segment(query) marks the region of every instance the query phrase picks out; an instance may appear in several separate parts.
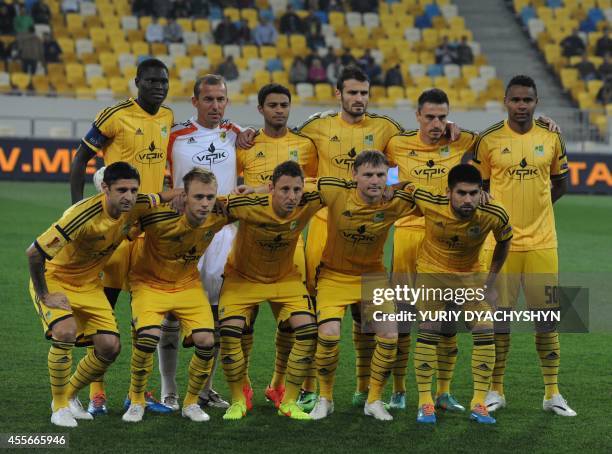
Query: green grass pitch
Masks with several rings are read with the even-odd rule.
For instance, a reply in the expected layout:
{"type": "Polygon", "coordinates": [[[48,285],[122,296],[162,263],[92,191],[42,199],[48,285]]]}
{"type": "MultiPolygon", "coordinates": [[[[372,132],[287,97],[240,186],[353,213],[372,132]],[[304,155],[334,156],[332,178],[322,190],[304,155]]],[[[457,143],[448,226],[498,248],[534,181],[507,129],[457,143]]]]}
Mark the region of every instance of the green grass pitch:
{"type": "MultiPolygon", "coordinates": [[[[543,387],[532,335],[514,335],[506,379],[508,407],[496,414],[499,423],[493,427],[482,427],[470,422],[466,415],[441,415],[436,427],[419,427],[416,422],[416,387],[411,364],[408,373],[408,411],[396,413],[393,423],[380,423],[362,415],[362,409],[350,406],[355,381],[349,319],[344,324],[342,351],[336,386],[336,412],[325,421],[300,423],[276,416],[275,410],[262,397],[273,367],[274,325],[269,309],[263,307],[257,322],[251,372],[255,390],[255,409],[245,420],[232,424],[221,421],[222,411],[211,410],[211,422],[203,424],[192,423],[175,414],[168,416],[147,416],[141,424],[129,426],[121,421],[122,403],[129,383],[129,304],[124,294],[117,307],[124,345],[122,353],[107,375],[110,415],[80,424],[78,428],[70,431],[70,447],[84,452],[192,450],[199,449],[214,452],[246,451],[301,452],[363,452],[440,451],[463,452],[495,451],[574,452],[612,452],[612,438],[608,416],[612,383],[612,365],[609,354],[612,334],[562,334],[561,390],[578,414],[577,418],[556,417],[541,410],[543,387]]],[[[47,346],[27,289],[28,275],[25,249],[69,204],[68,184],[1,182],[0,201],[2,217],[0,224],[0,277],[3,309],[0,313],[0,374],[1,392],[0,433],[28,432],[67,433],[50,424],[50,394],[46,366],[47,346]]],[[[557,227],[559,235],[561,271],[604,272],[612,279],[612,244],[610,230],[612,223],[612,197],[566,196],[556,206],[557,227]]],[[[472,393],[469,367],[470,337],[464,334],[460,336],[460,354],[453,384],[454,392],[462,403],[468,404],[472,393]]],[[[190,351],[182,351],[178,377],[181,393],[186,385],[186,369],[190,351]]],[[[224,396],[228,394],[220,369],[216,376],[216,387],[224,396]]],[[[150,380],[150,389],[160,390],[156,368],[150,380]]],[[[87,402],[86,392],[82,392],[81,401],[87,402]]],[[[75,352],[76,361],[82,353],[75,352]]]]}

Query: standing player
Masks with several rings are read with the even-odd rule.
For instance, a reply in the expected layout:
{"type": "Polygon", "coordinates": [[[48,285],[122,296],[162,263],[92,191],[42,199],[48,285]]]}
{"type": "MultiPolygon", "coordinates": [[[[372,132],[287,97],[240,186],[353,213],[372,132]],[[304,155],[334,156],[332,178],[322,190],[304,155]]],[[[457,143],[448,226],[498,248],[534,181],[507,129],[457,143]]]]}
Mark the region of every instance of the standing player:
{"type": "Polygon", "coordinates": [[[180,214],[168,207],[161,207],[139,218],[140,225],[146,234],[143,241],[139,242],[134,249],[130,275],[132,317],[138,335],[132,350],[130,396],[131,404],[122,419],[127,422],[139,422],[143,419],[145,400],[144,391],[153,366],[153,355],[160,339],[161,323],[166,313],[171,313],[180,321],[184,338],[183,345],[196,347],[188,371],[189,382],[182,409],[182,415],[196,422],[208,421],[209,417],[198,405],[198,397],[211,371],[214,345],[214,321],[210,306],[204,293],[197,268],[198,260],[215,235],[228,221],[226,216],[213,212],[217,191],[217,184],[213,172],[195,167],[182,178],[186,194],[184,214],[180,214]]]}
{"type": "MultiPolygon", "coordinates": [[[[513,78],[507,85],[504,102],[508,113],[507,120],[495,124],[482,133],[475,150],[474,162],[479,168],[485,181],[485,189],[490,185],[491,194],[505,205],[513,221],[514,237],[509,255],[502,272],[504,285],[498,306],[503,309],[515,307],[520,287],[524,289],[527,305],[531,309],[538,309],[559,307],[555,296],[558,283],[558,267],[557,242],[553,209],[553,205],[567,190],[568,163],[564,141],[560,134],[551,132],[538,120],[534,122],[533,117],[538,101],[535,82],[530,77],[521,75],[513,78]]],[[[545,385],[543,409],[564,416],[575,416],[576,412],[570,408],[558,390],[558,372],[560,361],[559,336],[555,327],[548,323],[536,322],[535,340],[545,385]]],[[[490,412],[506,406],[503,384],[504,373],[510,344],[510,326],[495,325],[496,360],[491,389],[485,401],[490,412]]],[[[485,247],[490,253],[491,245],[490,241],[485,247]]]]}
{"type": "MultiPolygon", "coordinates": [[[[385,273],[383,262],[384,245],[391,227],[396,220],[413,212],[414,204],[404,192],[398,190],[388,202],[383,200],[388,171],[388,161],[380,151],[363,151],[356,157],[352,172],[354,182],[330,177],[319,178],[318,184],[321,197],[328,208],[327,239],[317,279],[317,322],[319,326],[316,359],[317,377],[320,388],[320,396],[310,415],[313,419],[322,419],[334,412],[333,389],[339,357],[339,349],[341,321],[348,306],[357,306],[358,311],[362,302],[362,286],[366,281],[364,274],[385,273]]],[[[381,399],[384,384],[394,365],[397,348],[397,327],[383,326],[376,330],[374,351],[371,362],[368,366],[368,393],[363,412],[380,420],[392,420],[381,399]]]]}
{"type": "MultiPolygon", "coordinates": [[[[224,119],[225,110],[229,102],[225,80],[219,75],[208,74],[198,78],[195,82],[192,103],[197,112],[196,116],[173,127],[168,148],[168,161],[174,187],[182,187],[183,178],[194,166],[212,171],[217,180],[219,194],[229,194],[237,185],[236,165],[236,143],[242,137],[252,137],[254,131],[248,127],[243,133],[241,128],[228,120],[224,119]]],[[[216,320],[223,269],[237,228],[231,224],[225,226],[215,237],[198,264],[200,270],[203,287],[206,291],[216,320]]],[[[161,401],[174,410],[178,409],[178,393],[175,379],[178,355],[179,323],[171,314],[162,323],[158,353],[161,378],[161,401]]],[[[201,404],[222,408],[227,408],[229,404],[211,388],[216,364],[201,394],[201,404]]],[[[219,354],[216,347],[215,358],[219,354]]]]}
{"type": "Polygon", "coordinates": [[[46,336],[52,343],[47,357],[53,398],[51,423],[61,426],[74,427],[78,424],[75,419],[94,419],[91,414],[84,411],[77,397],[78,391],[102,375],[114,361],[120,350],[119,333],[113,311],[106,300],[99,275],[110,256],[127,236],[129,230],[138,215],[160,202],[160,196],[154,195],[149,196],[138,194],[140,178],[137,170],[125,162],[117,162],[107,167],[104,174],[103,192],[70,207],[61,218],[36,240],[27,250],[31,277],[30,292],[37,311],[41,317],[46,336]],[[72,365],[72,350],[75,345],[94,345],[79,363],[74,374],[70,376],[72,365]]]}
{"type": "MultiPolygon", "coordinates": [[[[461,164],[452,168],[448,174],[448,186],[446,191],[419,189],[412,191],[412,196],[425,222],[425,235],[418,254],[416,283],[414,288],[424,288],[428,296],[431,290],[442,290],[445,295],[450,288],[456,297],[449,301],[434,298],[433,300],[421,298],[417,303],[417,311],[433,314],[446,311],[474,311],[480,313],[490,312],[496,278],[507,256],[513,231],[508,216],[502,206],[494,201],[480,205],[482,182],[480,174],[476,168],[467,164],[461,164]],[[480,267],[479,254],[489,232],[493,232],[496,243],[487,277],[479,275],[480,267]],[[468,290],[472,290],[472,296],[481,290],[480,296],[467,298],[468,290]]],[[[484,402],[489,386],[494,365],[495,351],[492,322],[480,319],[468,324],[473,336],[472,369],[474,391],[469,418],[485,425],[497,422],[488,413],[484,402]]],[[[421,423],[436,423],[436,418],[431,391],[432,379],[439,357],[436,352],[436,345],[441,339],[442,323],[433,318],[420,321],[414,357],[414,364],[419,397],[419,407],[417,421],[421,423]]]]}
{"type": "Polygon", "coordinates": [[[289,161],[281,164],[274,169],[270,185],[271,193],[267,195],[230,196],[227,208],[230,218],[239,220],[238,232],[225,269],[219,309],[220,323],[222,366],[231,392],[232,403],[223,418],[227,420],[243,419],[247,411],[246,400],[243,389],[246,366],[241,339],[244,325],[248,324],[254,308],[266,300],[281,306],[277,322],[289,321],[295,333],[295,340],[288,359],[286,389],[278,413],[293,419],[307,420],[311,419],[296,403],[302,382],[312,361],[316,346],[317,326],[310,298],[294,261],[295,249],[301,232],[315,212],[323,206],[318,192],[303,193],[304,182],[302,170],[296,162],[289,161]]]}
{"type": "MultiPolygon", "coordinates": [[[[245,185],[256,187],[269,184],[275,167],[285,161],[295,161],[300,165],[306,177],[315,178],[317,173],[317,150],[311,139],[287,128],[291,104],[291,92],[285,87],[278,84],[268,84],[260,89],[258,95],[258,109],[264,118],[264,127],[254,139],[254,145],[248,149],[237,149],[238,173],[243,175],[245,185]]],[[[266,398],[274,402],[277,408],[284,396],[285,373],[289,356],[294,340],[294,334],[289,324],[278,325],[275,339],[276,349],[275,370],[270,384],[265,391],[266,398]]],[[[306,277],[303,239],[301,234],[296,247],[294,262],[305,282],[306,277]]],[[[277,319],[282,306],[273,302],[271,306],[277,319]]],[[[248,366],[248,353],[245,348],[245,360],[248,366]]],[[[253,325],[255,314],[250,321],[253,325]]],[[[251,386],[248,382],[244,386],[251,386]]]]}
{"type": "MultiPolygon", "coordinates": [[[[166,151],[173,122],[173,114],[171,109],[162,104],[166,97],[169,87],[168,70],[162,61],[155,59],[146,59],[138,65],[135,81],[138,91],[137,99],[131,98],[103,110],[98,114],[91,128],[82,140],[72,166],[70,180],[72,200],[74,204],[83,198],[84,181],[87,164],[98,152],[102,153],[105,165],[120,161],[128,162],[139,171],[142,179],[141,191],[155,193],[162,191],[166,161],[166,151]]],[[[104,270],[104,291],[112,307],[115,305],[128,273],[130,245],[125,241],[114,253],[104,270]]],[[[90,403],[89,410],[93,414],[106,414],[106,398],[102,376],[99,381],[94,381],[90,388],[90,403]]],[[[148,408],[162,412],[168,410],[151,399],[148,408]]]]}
{"type": "MultiPolygon", "coordinates": [[[[465,153],[471,151],[477,137],[474,133],[462,129],[457,140],[451,142],[445,133],[447,126],[449,111],[449,101],[445,92],[435,88],[422,92],[418,99],[416,117],[420,129],[401,133],[390,140],[385,150],[389,160],[399,167],[399,181],[410,181],[442,191],[446,188],[449,170],[460,163],[465,153]]],[[[414,286],[418,251],[425,235],[425,220],[418,215],[401,219],[396,223],[393,240],[393,274],[405,276],[410,286],[414,286]]],[[[437,347],[438,357],[436,407],[454,411],[461,411],[465,410],[450,393],[450,384],[458,352],[456,332],[444,330],[437,347]]],[[[399,333],[397,360],[393,370],[393,392],[390,403],[391,408],[405,409],[406,390],[405,383],[411,340],[410,333],[399,333]]]]}

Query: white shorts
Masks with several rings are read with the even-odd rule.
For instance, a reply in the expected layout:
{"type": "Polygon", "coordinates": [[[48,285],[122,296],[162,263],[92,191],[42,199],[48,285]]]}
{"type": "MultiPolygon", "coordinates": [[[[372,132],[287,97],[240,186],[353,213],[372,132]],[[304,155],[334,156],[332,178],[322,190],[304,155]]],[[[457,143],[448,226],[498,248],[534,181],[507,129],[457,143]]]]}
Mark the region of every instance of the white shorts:
{"type": "Polygon", "coordinates": [[[215,236],[198,263],[202,284],[207,293],[211,305],[218,305],[221,288],[223,281],[222,277],[227,259],[231,250],[233,242],[237,232],[237,228],[234,224],[230,224],[223,227],[215,236]]]}

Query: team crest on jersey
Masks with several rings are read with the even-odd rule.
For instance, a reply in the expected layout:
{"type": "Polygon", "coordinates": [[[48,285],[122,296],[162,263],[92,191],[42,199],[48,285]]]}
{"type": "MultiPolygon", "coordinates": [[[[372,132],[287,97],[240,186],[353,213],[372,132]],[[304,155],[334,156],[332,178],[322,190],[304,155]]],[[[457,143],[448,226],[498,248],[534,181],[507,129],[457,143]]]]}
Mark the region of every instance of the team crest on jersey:
{"type": "Polygon", "coordinates": [[[206,165],[211,166],[220,163],[224,161],[228,158],[229,154],[227,150],[220,148],[215,147],[214,143],[211,143],[207,149],[196,154],[192,158],[192,162],[198,165],[206,165]]]}
{"type": "Polygon", "coordinates": [[[350,171],[353,167],[353,166],[357,153],[354,147],[346,154],[338,154],[332,158],[332,162],[334,166],[345,171],[350,171]]]}
{"type": "Polygon", "coordinates": [[[539,173],[538,169],[534,166],[527,163],[526,158],[523,158],[519,164],[510,167],[506,170],[505,174],[513,179],[521,181],[533,179],[538,177],[539,173]]]}
{"type": "Polygon", "coordinates": [[[418,166],[412,169],[410,173],[415,177],[420,179],[424,179],[428,182],[434,179],[442,178],[446,176],[448,171],[447,167],[440,164],[436,164],[434,160],[428,160],[424,165],[418,166]]]}
{"type": "Polygon", "coordinates": [[[473,225],[468,228],[467,233],[468,237],[473,238],[477,238],[480,234],[481,230],[479,225],[475,224],[477,225],[473,225]]]}
{"type": "Polygon", "coordinates": [[[373,134],[369,134],[365,136],[364,137],[364,145],[367,146],[373,146],[374,144],[374,136],[373,134]]]}
{"type": "Polygon", "coordinates": [[[214,233],[213,232],[209,230],[204,235],[204,241],[211,241],[213,239],[214,235],[214,233]]]}
{"type": "Polygon", "coordinates": [[[365,225],[362,225],[356,229],[349,229],[341,231],[343,238],[354,245],[363,244],[370,244],[376,242],[376,236],[368,232],[365,225]]]}
{"type": "Polygon", "coordinates": [[[289,227],[291,231],[295,230],[296,229],[298,225],[298,221],[296,220],[295,220],[291,222],[289,227]]]}
{"type": "Polygon", "coordinates": [[[151,165],[156,164],[162,162],[165,158],[164,151],[156,147],[156,146],[153,140],[148,147],[141,151],[136,154],[136,161],[137,161],[143,164],[151,165]]]}
{"type": "Polygon", "coordinates": [[[337,135],[334,135],[334,136],[330,138],[330,142],[340,142],[340,140],[337,135]]]}
{"type": "Polygon", "coordinates": [[[144,134],[141,128],[137,128],[136,133],[135,131],[135,135],[144,135],[144,134]]]}
{"type": "Polygon", "coordinates": [[[168,130],[167,126],[162,126],[161,131],[161,135],[163,138],[167,138],[168,136],[168,130]]]}
{"type": "Polygon", "coordinates": [[[450,153],[449,146],[447,145],[445,146],[440,148],[439,153],[440,157],[448,157],[450,153]]]}
{"type": "Polygon", "coordinates": [[[383,222],[385,218],[385,213],[383,212],[379,212],[375,213],[373,218],[373,222],[377,223],[379,222],[383,222]]]}
{"type": "Polygon", "coordinates": [[[291,160],[297,162],[298,160],[298,150],[290,150],[289,153],[289,160],[291,160]]]}
{"type": "Polygon", "coordinates": [[[225,141],[227,136],[227,133],[224,131],[223,130],[220,134],[220,139],[223,141],[225,141]]]}
{"type": "Polygon", "coordinates": [[[543,157],[544,155],[544,146],[542,145],[538,145],[534,147],[534,151],[535,155],[539,157],[543,157]]]}

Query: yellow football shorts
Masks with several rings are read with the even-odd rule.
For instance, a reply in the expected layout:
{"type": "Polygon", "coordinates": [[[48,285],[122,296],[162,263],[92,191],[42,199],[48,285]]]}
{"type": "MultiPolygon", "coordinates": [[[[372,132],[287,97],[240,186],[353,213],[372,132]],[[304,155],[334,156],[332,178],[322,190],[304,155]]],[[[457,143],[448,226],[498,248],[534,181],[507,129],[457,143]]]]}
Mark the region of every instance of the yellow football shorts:
{"type": "Polygon", "coordinates": [[[81,288],[66,285],[52,279],[47,279],[47,286],[50,293],[60,292],[66,296],[72,309],[68,311],[61,309],[48,307],[38,299],[31,280],[29,286],[30,294],[36,311],[40,317],[46,338],[51,340],[53,324],[73,316],[77,326],[76,345],[81,346],[93,345],[92,336],[98,334],[110,334],[120,336],[114,312],[108,302],[101,285],[90,286],[81,288]]]}
{"type": "MultiPolygon", "coordinates": [[[[497,288],[499,294],[497,308],[516,308],[520,290],[523,287],[527,309],[547,309],[559,307],[559,303],[556,288],[558,284],[558,256],[556,247],[529,251],[510,251],[501,272],[498,276],[497,288]]],[[[486,249],[482,255],[482,261],[488,270],[493,252],[486,249]]]]}
{"type": "MultiPolygon", "coordinates": [[[[321,324],[329,321],[341,321],[345,314],[347,307],[353,304],[362,303],[364,297],[370,297],[368,289],[376,287],[388,287],[388,280],[384,277],[380,279],[373,278],[364,285],[362,276],[356,275],[350,275],[322,268],[317,281],[317,323],[321,324]]],[[[363,306],[362,323],[372,323],[374,311],[381,311],[385,313],[394,313],[396,304],[392,301],[387,301],[380,305],[367,304],[363,306]]]]}
{"type": "Polygon", "coordinates": [[[310,297],[302,280],[302,276],[296,272],[278,281],[271,283],[260,283],[247,280],[235,274],[231,274],[225,277],[221,290],[219,309],[219,317],[221,321],[233,318],[243,319],[249,325],[253,309],[261,303],[267,301],[279,307],[278,314],[274,313],[278,323],[289,319],[292,315],[307,314],[314,316],[314,310],[310,297]]]}
{"type": "MultiPolygon", "coordinates": [[[[405,273],[409,275],[416,275],[418,253],[426,233],[423,228],[407,227],[396,226],[394,231],[393,244],[393,266],[392,264],[393,273],[405,273]]],[[[414,281],[409,278],[408,285],[414,285],[414,281]]]]}
{"type": "Polygon", "coordinates": [[[315,295],[317,269],[320,264],[323,252],[327,239],[327,225],[326,216],[324,219],[319,211],[311,220],[309,225],[305,251],[306,275],[307,287],[311,295],[315,295]]]}
{"type": "Polygon", "coordinates": [[[182,334],[186,340],[195,332],[207,331],[214,332],[214,320],[210,304],[199,281],[192,287],[178,291],[168,292],[150,287],[140,283],[133,285],[131,296],[132,322],[137,332],[147,329],[160,327],[166,313],[172,313],[180,322],[182,334]]]}
{"type": "Polygon", "coordinates": [[[103,271],[102,283],[104,287],[108,288],[121,289],[125,291],[129,291],[128,279],[127,278],[129,272],[131,251],[132,251],[133,245],[138,239],[134,241],[130,241],[124,240],[113,253],[105,265],[103,271]]]}

